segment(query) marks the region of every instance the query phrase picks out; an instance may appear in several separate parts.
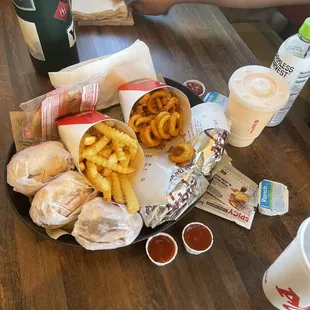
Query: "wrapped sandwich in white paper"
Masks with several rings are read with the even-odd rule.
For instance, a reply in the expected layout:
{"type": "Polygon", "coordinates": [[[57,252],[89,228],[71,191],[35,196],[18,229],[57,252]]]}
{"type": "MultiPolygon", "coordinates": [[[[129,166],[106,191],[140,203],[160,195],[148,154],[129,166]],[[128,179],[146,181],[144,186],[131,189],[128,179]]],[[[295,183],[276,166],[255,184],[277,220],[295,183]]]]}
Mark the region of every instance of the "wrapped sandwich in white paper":
{"type": "Polygon", "coordinates": [[[58,72],[50,72],[49,75],[52,85],[56,88],[67,86],[79,83],[92,81],[95,79],[99,81],[100,102],[96,105],[96,109],[99,110],[119,103],[118,92],[118,87],[125,83],[142,78],[156,79],[156,75],[151,56],[148,46],[143,42],[138,40],[129,47],[119,52],[104,58],[100,57],[97,61],[88,61],[85,63],[81,63],[70,68],[67,68],[58,72]]]}
{"type": "Polygon", "coordinates": [[[126,246],[132,243],[137,237],[142,229],[143,223],[141,216],[137,213],[133,214],[129,214],[125,206],[112,203],[109,203],[98,197],[84,204],[76,222],[72,234],[78,243],[88,250],[102,250],[113,249],[126,246]]]}
{"type": "Polygon", "coordinates": [[[88,184],[80,173],[75,171],[68,171],[52,181],[39,191],[35,195],[30,208],[30,215],[33,221],[39,226],[47,228],[57,228],[63,226],[76,219],[80,211],[82,204],[88,199],[91,194],[95,194],[94,190],[91,185],[88,184]]]}
{"type": "Polygon", "coordinates": [[[65,148],[62,143],[54,141],[49,141],[25,149],[13,156],[7,167],[7,182],[12,186],[14,190],[28,196],[32,196],[50,181],[66,171],[74,169],[74,164],[71,155],[65,148]]]}

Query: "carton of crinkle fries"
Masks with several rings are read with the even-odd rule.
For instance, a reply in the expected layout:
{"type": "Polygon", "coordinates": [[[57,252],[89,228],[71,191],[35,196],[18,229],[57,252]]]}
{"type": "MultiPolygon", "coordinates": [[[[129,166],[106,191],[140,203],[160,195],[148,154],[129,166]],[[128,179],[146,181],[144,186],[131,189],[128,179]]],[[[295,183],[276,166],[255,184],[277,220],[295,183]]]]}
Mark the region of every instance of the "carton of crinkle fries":
{"type": "Polygon", "coordinates": [[[126,204],[130,213],[138,212],[139,208],[139,204],[132,188],[132,184],[136,182],[144,166],[144,155],[133,130],[126,124],[118,120],[113,119],[108,116],[95,111],[87,111],[79,114],[58,119],[57,122],[60,138],[72,156],[75,164],[77,168],[92,185],[98,191],[103,193],[105,200],[111,201],[113,196],[115,202],[118,203],[126,204]]]}

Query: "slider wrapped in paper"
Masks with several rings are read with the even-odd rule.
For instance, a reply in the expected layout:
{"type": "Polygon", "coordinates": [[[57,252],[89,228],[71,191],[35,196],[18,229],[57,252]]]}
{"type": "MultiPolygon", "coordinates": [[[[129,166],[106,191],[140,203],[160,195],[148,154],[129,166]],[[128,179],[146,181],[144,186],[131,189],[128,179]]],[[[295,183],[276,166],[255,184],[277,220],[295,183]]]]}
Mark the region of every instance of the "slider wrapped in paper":
{"type": "Polygon", "coordinates": [[[68,171],[52,181],[35,194],[30,210],[30,215],[33,221],[38,225],[45,228],[55,229],[56,228],[61,227],[76,219],[84,202],[90,197],[94,198],[96,194],[94,190],[79,173],[75,171],[68,171]]]}
{"type": "Polygon", "coordinates": [[[7,167],[7,182],[12,186],[14,190],[28,196],[32,196],[35,194],[50,181],[66,171],[74,169],[74,164],[71,155],[64,147],[62,143],[54,141],[45,142],[25,149],[14,155],[7,167]]]}
{"type": "Polygon", "coordinates": [[[166,205],[146,205],[141,208],[140,213],[143,218],[145,225],[153,228],[168,221],[176,220],[194,203],[206,192],[209,184],[208,180],[217,168],[216,166],[222,159],[228,136],[230,129],[224,111],[219,105],[212,103],[203,103],[192,108],[192,121],[191,126],[184,139],[194,148],[195,152],[192,162],[185,167],[176,167],[171,177],[169,186],[166,192],[166,205]]]}
{"type": "Polygon", "coordinates": [[[109,203],[98,197],[84,204],[76,222],[72,234],[78,243],[88,250],[103,250],[114,249],[126,246],[132,243],[137,237],[142,229],[143,223],[141,217],[138,213],[132,214],[128,213],[126,206],[113,203],[109,203]]]}

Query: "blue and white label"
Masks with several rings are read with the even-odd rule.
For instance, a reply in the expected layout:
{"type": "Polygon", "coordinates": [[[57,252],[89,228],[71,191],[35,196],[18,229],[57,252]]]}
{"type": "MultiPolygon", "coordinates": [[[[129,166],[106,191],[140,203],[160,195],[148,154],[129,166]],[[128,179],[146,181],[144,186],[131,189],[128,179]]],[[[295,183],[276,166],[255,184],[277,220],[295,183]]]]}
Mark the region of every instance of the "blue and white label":
{"type": "Polygon", "coordinates": [[[263,208],[267,209],[271,209],[272,201],[272,185],[270,181],[263,180],[261,183],[261,186],[260,191],[261,189],[260,198],[260,207],[263,208]]]}
{"type": "Polygon", "coordinates": [[[228,99],[227,97],[216,92],[211,92],[207,94],[204,99],[204,102],[213,102],[219,104],[226,112],[227,102],[228,104],[228,99]]]}
{"type": "Polygon", "coordinates": [[[259,185],[258,205],[259,212],[263,214],[271,216],[276,215],[280,215],[284,214],[288,212],[289,204],[289,196],[287,187],[283,184],[275,182],[268,180],[263,180],[259,185]]]}

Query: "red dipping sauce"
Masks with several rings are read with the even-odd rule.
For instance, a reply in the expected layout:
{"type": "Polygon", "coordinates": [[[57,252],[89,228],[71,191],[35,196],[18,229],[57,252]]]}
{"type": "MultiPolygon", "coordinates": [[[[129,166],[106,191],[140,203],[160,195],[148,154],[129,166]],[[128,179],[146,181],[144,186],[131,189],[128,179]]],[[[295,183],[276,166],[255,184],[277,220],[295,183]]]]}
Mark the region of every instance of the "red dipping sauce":
{"type": "Polygon", "coordinates": [[[204,92],[203,86],[199,83],[193,81],[189,81],[184,84],[184,85],[196,94],[198,95],[202,95],[204,92]]]}
{"type": "Polygon", "coordinates": [[[185,229],[184,234],[184,240],[189,247],[194,250],[199,251],[203,251],[207,249],[211,246],[213,239],[213,238],[209,229],[204,226],[200,224],[192,223],[194,224],[191,224],[185,229]]]}
{"type": "Polygon", "coordinates": [[[177,249],[173,241],[170,237],[163,235],[159,235],[154,237],[149,241],[147,248],[148,253],[151,258],[156,262],[160,263],[164,263],[168,262],[174,258],[177,249]]]}

